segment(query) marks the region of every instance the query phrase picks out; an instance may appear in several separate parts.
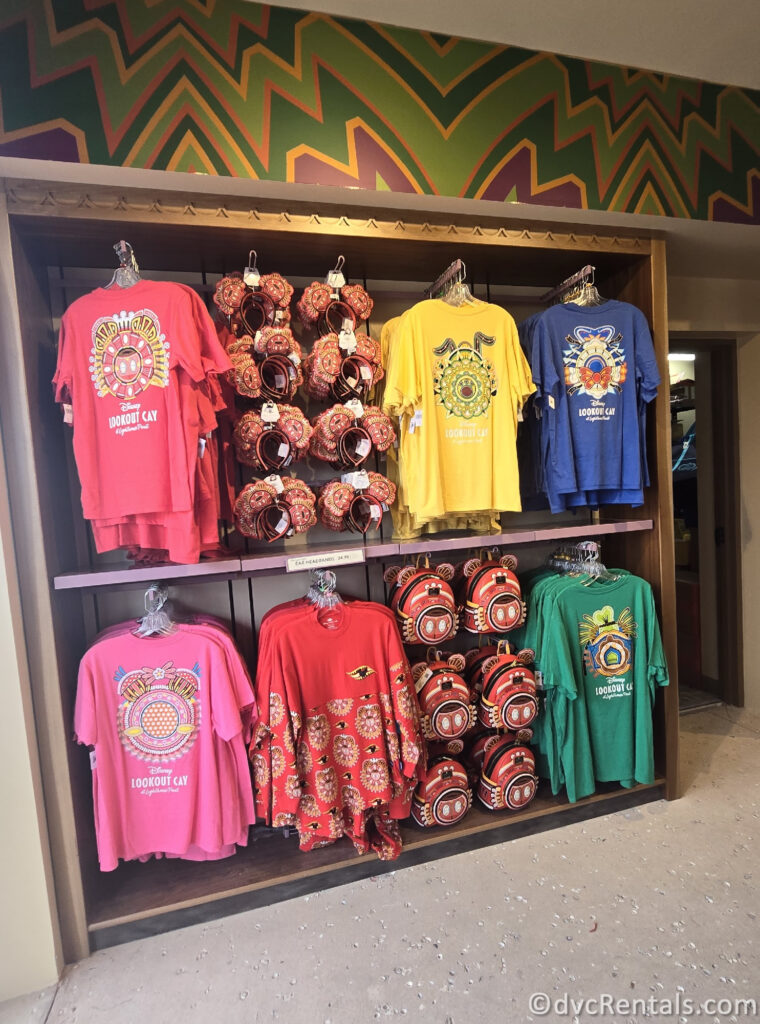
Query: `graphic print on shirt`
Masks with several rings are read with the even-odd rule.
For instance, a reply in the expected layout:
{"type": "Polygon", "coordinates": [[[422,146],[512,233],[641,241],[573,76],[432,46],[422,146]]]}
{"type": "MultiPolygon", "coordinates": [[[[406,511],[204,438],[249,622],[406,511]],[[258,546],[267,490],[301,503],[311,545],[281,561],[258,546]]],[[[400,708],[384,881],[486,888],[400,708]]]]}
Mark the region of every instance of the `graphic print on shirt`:
{"type": "Polygon", "coordinates": [[[615,327],[608,325],[597,327],[576,326],[571,334],[565,337],[569,347],[562,352],[565,366],[565,380],[568,396],[582,395],[591,398],[591,405],[578,408],[578,415],[590,421],[607,421],[615,415],[616,409],[615,396],[620,393],[627,376],[627,364],[624,351],[621,345],[622,335],[615,327]]]}
{"type": "Polygon", "coordinates": [[[484,358],[482,347],[495,345],[496,339],[479,331],[474,334],[474,342],[463,341],[457,344],[450,337],[432,351],[440,358],[434,368],[433,385],[437,402],[445,408],[447,416],[455,416],[470,420],[485,414],[498,390],[498,384],[492,363],[484,358]]]}
{"type": "MultiPolygon", "coordinates": [[[[92,348],[90,358],[90,374],[98,396],[102,398],[111,395],[125,403],[129,403],[151,386],[166,387],[169,381],[169,365],[170,345],[162,331],[158,317],[150,308],[136,311],[124,311],[99,318],[92,327],[92,348]]],[[[134,429],[147,429],[151,421],[139,416],[139,403],[122,412],[135,414],[131,421],[138,425],[134,429]]]]}
{"type": "Polygon", "coordinates": [[[141,760],[156,763],[166,763],[184,756],[191,748],[196,738],[200,716],[200,706],[197,695],[200,687],[200,666],[196,663],[192,669],[175,668],[173,662],[169,661],[155,668],[146,667],[128,672],[120,666],[114,676],[122,702],[117,711],[119,736],[124,747],[133,756],[141,760]]]}
{"type": "MultiPolygon", "coordinates": [[[[632,640],[637,636],[637,625],[628,606],[616,617],[613,606],[607,605],[591,614],[585,614],[579,625],[579,638],[583,651],[584,666],[587,672],[596,677],[621,680],[632,668],[632,640]]],[[[596,687],[596,694],[606,699],[629,695],[632,691],[632,680],[612,683],[596,687]]]]}

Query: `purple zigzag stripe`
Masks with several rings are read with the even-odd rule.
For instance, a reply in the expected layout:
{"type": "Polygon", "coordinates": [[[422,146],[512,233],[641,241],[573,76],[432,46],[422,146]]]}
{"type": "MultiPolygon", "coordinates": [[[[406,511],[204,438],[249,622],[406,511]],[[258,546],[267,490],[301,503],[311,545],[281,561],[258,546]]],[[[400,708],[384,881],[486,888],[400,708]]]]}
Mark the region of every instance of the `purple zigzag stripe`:
{"type": "Polygon", "coordinates": [[[721,198],[715,200],[713,204],[712,220],[739,224],[760,225],[760,178],[753,177],[751,185],[751,193],[749,197],[750,214],[745,212],[732,203],[721,198]]]}
{"type": "Polygon", "coordinates": [[[415,189],[412,183],[394,162],[366,131],[359,127],[354,131],[358,168],[358,178],[342,171],[321,160],[318,155],[303,154],[294,161],[294,180],[298,183],[337,186],[358,186],[374,190],[376,186],[376,174],[380,175],[392,192],[414,193],[415,189]]]}
{"type": "Polygon", "coordinates": [[[55,128],[28,137],[10,141],[0,144],[0,156],[53,160],[79,163],[79,154],[76,141],[68,132],[60,128],[55,128]]]}
{"type": "Polygon", "coordinates": [[[483,194],[482,199],[503,202],[515,188],[518,202],[560,207],[584,208],[582,192],[578,186],[568,182],[555,185],[534,196],[531,190],[531,165],[532,157],[529,149],[523,148],[506,164],[500,169],[483,194]]]}

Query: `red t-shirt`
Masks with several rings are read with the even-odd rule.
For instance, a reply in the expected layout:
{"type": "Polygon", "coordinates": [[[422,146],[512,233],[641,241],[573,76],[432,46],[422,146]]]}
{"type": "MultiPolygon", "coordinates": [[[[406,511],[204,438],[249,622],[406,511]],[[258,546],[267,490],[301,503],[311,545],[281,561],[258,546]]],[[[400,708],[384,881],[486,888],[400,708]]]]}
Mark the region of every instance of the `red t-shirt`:
{"type": "Polygon", "coordinates": [[[84,518],[105,520],[160,511],[193,511],[195,504],[195,473],[188,471],[197,456],[199,421],[197,406],[182,401],[180,374],[200,385],[210,371],[223,372],[231,365],[217,338],[213,323],[199,298],[183,285],[142,280],[127,290],[99,288],[72,303],[62,318],[57,369],[54,379],[57,401],[69,400],[73,407],[74,449],[82,490],[84,518]]]}

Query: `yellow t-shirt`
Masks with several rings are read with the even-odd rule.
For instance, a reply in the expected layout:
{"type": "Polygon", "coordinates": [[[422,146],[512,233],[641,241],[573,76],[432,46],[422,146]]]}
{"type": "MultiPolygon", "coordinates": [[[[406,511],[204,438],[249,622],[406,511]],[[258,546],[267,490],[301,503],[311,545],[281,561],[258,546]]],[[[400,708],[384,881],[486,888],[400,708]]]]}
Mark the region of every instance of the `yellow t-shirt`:
{"type": "Polygon", "coordinates": [[[478,301],[456,307],[438,299],[422,301],[407,312],[396,328],[383,406],[388,414],[421,418],[412,432],[414,474],[403,473],[405,503],[419,524],[454,513],[472,513],[486,510],[521,511],[516,445],[517,415],[527,397],[535,390],[527,363],[520,347],[514,319],[502,307],[478,301]]]}

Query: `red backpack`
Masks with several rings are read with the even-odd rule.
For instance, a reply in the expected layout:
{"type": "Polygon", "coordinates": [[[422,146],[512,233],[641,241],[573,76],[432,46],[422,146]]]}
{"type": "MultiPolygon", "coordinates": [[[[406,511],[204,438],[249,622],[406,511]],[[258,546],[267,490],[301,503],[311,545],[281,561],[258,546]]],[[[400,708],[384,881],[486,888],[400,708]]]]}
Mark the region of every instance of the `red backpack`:
{"type": "Polygon", "coordinates": [[[534,674],[531,668],[535,655],[532,650],[526,648],[514,654],[505,640],[498,644],[498,653],[483,664],[483,685],[478,708],[478,722],[488,728],[509,730],[514,733],[519,733],[529,727],[538,713],[538,701],[534,674]]]}
{"type": "Polygon", "coordinates": [[[456,635],[458,624],[458,614],[450,581],[454,575],[454,565],[445,563],[433,568],[429,567],[429,562],[426,557],[422,566],[393,566],[389,567],[384,574],[385,583],[395,584],[389,603],[395,613],[403,642],[407,644],[438,644],[456,635]]]}
{"type": "Polygon", "coordinates": [[[496,644],[487,644],[487,645],[466,651],[465,679],[473,694],[479,697],[483,687],[483,677],[484,669],[498,653],[498,648],[496,644]]]}
{"type": "Polygon", "coordinates": [[[411,667],[422,715],[421,728],[426,739],[449,741],[461,738],[474,724],[476,713],[470,692],[461,674],[465,666],[465,658],[461,653],[442,656],[440,652],[431,652],[428,663],[418,663],[411,667]]]}
{"type": "Polygon", "coordinates": [[[535,758],[531,749],[507,735],[487,749],[477,790],[478,798],[483,805],[490,809],[522,810],[531,802],[536,795],[538,780],[535,769],[535,758]]]}
{"type": "Polygon", "coordinates": [[[411,815],[414,821],[423,827],[442,826],[453,825],[462,819],[471,806],[472,794],[466,772],[459,762],[450,758],[440,758],[431,762],[418,785],[412,800],[411,815]]]}
{"type": "Polygon", "coordinates": [[[503,634],[522,625],[525,619],[526,607],[523,601],[519,582],[513,571],[517,565],[517,559],[512,555],[499,556],[498,552],[484,551],[479,557],[470,559],[461,565],[458,570],[462,577],[460,594],[463,617],[462,625],[469,632],[483,634],[503,634]]]}

